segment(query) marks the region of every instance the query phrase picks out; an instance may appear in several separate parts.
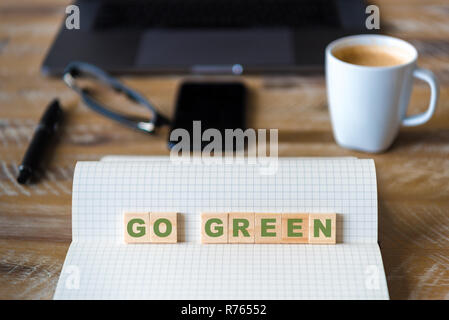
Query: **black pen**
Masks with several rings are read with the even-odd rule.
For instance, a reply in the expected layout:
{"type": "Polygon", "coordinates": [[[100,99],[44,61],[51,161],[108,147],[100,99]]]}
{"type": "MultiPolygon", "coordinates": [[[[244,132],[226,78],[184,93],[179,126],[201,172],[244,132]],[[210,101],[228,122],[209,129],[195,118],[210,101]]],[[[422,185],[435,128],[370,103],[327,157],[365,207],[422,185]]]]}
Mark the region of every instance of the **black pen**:
{"type": "Polygon", "coordinates": [[[41,162],[46,153],[47,148],[52,142],[59,125],[63,117],[63,111],[57,98],[50,103],[42,117],[36,129],[33,137],[22,161],[22,163],[19,167],[19,174],[17,180],[20,184],[25,184],[35,173],[38,169],[41,162]]]}

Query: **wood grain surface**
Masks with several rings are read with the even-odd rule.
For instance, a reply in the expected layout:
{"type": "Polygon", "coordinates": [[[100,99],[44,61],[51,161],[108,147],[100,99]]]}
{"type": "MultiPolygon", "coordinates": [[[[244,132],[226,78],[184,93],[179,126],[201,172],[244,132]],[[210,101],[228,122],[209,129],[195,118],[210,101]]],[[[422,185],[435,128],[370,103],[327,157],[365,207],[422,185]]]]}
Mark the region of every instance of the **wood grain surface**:
{"type": "MultiPolygon", "coordinates": [[[[157,136],[151,137],[124,128],[89,111],[59,78],[47,78],[40,75],[39,68],[63,19],[67,0],[1,0],[0,5],[0,299],[51,299],[71,240],[71,189],[74,166],[77,160],[97,160],[107,154],[148,155],[169,155],[166,147],[167,129],[161,130],[157,136]],[[17,169],[35,127],[45,107],[54,96],[60,98],[68,113],[60,141],[52,157],[49,168],[40,183],[30,186],[20,186],[15,181],[17,169]]],[[[279,128],[279,156],[353,156],[374,159],[377,167],[379,200],[379,238],[391,299],[446,299],[449,295],[449,0],[383,0],[374,2],[381,7],[382,31],[411,41],[420,51],[419,65],[433,70],[441,81],[441,97],[435,116],[425,125],[413,128],[402,128],[395,143],[386,153],[373,155],[350,151],[338,147],[333,139],[327,106],[323,75],[301,76],[250,76],[241,78],[250,89],[249,114],[249,128],[279,128]]],[[[170,76],[147,76],[143,77],[124,77],[123,81],[145,95],[168,116],[172,115],[176,91],[180,81],[192,77],[170,76]]],[[[415,113],[426,109],[430,92],[425,84],[416,81],[409,112],[415,113]]]]}

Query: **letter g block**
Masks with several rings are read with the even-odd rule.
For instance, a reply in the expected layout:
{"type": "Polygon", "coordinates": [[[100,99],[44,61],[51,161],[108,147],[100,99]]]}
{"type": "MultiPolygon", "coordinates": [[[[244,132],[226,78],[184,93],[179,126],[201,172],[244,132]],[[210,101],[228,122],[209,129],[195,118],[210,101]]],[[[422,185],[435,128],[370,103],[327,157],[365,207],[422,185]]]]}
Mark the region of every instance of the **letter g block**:
{"type": "Polygon", "coordinates": [[[228,213],[201,213],[201,243],[228,243],[228,213]]]}
{"type": "Polygon", "coordinates": [[[127,243],[150,243],[149,222],[150,213],[132,213],[128,212],[124,214],[124,241],[127,243]]]}

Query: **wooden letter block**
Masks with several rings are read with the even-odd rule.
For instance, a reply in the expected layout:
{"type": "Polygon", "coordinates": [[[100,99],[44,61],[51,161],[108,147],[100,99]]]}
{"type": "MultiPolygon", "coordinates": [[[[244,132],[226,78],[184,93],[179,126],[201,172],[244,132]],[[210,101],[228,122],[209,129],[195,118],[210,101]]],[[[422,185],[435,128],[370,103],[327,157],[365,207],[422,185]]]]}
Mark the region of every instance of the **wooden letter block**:
{"type": "Polygon", "coordinates": [[[283,213],[282,216],[282,236],[281,243],[309,243],[309,214],[305,213],[283,213]]]}
{"type": "Polygon", "coordinates": [[[282,230],[281,225],[281,214],[271,213],[255,213],[254,219],[255,221],[255,243],[280,243],[281,241],[282,230]]]}
{"type": "Polygon", "coordinates": [[[328,214],[310,214],[309,219],[309,243],[314,244],[336,244],[336,213],[330,213],[328,214]]]}
{"type": "Polygon", "coordinates": [[[228,213],[201,213],[201,243],[228,243],[228,213]]]}
{"type": "Polygon", "coordinates": [[[149,228],[150,224],[150,213],[134,213],[128,212],[124,214],[124,241],[129,244],[132,243],[150,243],[150,232],[149,228]]]}
{"type": "Polygon", "coordinates": [[[254,232],[255,234],[254,223],[254,213],[229,213],[228,218],[228,228],[229,232],[228,239],[228,243],[254,243],[255,239],[254,232]]]}
{"type": "Polygon", "coordinates": [[[150,239],[152,243],[177,243],[177,212],[170,212],[160,213],[150,212],[150,239]]]}

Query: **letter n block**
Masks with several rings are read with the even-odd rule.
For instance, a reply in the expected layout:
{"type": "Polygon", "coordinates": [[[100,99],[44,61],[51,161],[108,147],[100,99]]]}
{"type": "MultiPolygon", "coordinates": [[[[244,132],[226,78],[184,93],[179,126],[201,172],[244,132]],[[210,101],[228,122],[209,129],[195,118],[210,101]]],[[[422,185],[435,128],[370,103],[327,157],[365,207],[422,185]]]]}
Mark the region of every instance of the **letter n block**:
{"type": "Polygon", "coordinates": [[[124,215],[124,241],[129,244],[132,243],[150,243],[149,217],[150,217],[149,213],[137,213],[126,212],[124,215]]]}
{"type": "Polygon", "coordinates": [[[201,243],[228,243],[228,213],[201,213],[201,243]]]}
{"type": "Polygon", "coordinates": [[[228,243],[254,243],[255,239],[254,232],[255,234],[254,221],[254,213],[229,213],[228,218],[228,228],[229,232],[228,237],[228,243]]]}
{"type": "Polygon", "coordinates": [[[282,216],[282,243],[309,243],[309,213],[283,213],[282,216]]]}
{"type": "Polygon", "coordinates": [[[330,213],[328,214],[310,214],[309,219],[309,243],[314,244],[336,244],[336,213],[330,213]]]}
{"type": "Polygon", "coordinates": [[[151,212],[150,217],[150,239],[152,243],[177,243],[177,212],[165,212],[163,213],[151,212]]]}
{"type": "Polygon", "coordinates": [[[255,243],[280,243],[281,241],[282,230],[281,227],[281,214],[275,213],[255,213],[255,243]]]}

